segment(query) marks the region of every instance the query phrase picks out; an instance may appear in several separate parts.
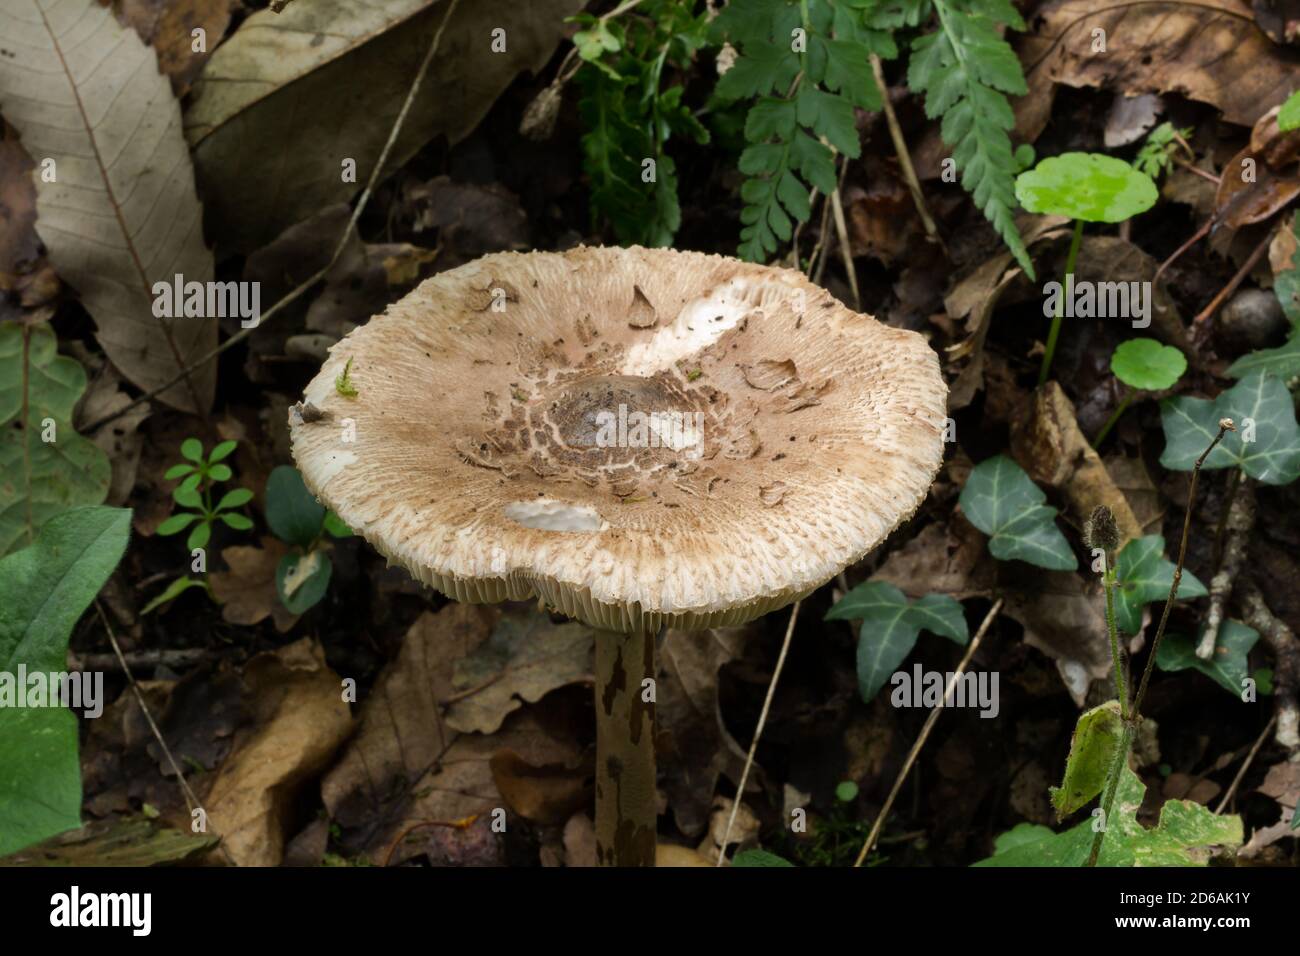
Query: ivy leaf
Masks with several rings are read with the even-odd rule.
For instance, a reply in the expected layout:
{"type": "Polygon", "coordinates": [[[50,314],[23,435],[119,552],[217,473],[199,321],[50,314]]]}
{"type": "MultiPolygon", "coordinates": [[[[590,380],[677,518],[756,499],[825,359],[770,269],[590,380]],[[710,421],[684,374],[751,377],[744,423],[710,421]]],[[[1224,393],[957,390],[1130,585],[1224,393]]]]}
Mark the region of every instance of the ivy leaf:
{"type": "Polygon", "coordinates": [[[1162,641],[1157,653],[1157,664],[1163,671],[1174,672],[1189,669],[1197,670],[1218,683],[1235,696],[1240,696],[1243,689],[1243,682],[1249,675],[1247,659],[1250,650],[1259,638],[1259,634],[1252,628],[1233,620],[1225,620],[1220,628],[1213,658],[1202,660],[1194,651],[1198,642],[1184,635],[1169,634],[1162,641]]]}
{"type": "Polygon", "coordinates": [[[75,432],[71,423],[74,408],[87,387],[85,371],[75,360],[57,354],[57,339],[46,324],[28,327],[26,353],[27,418],[23,421],[24,352],[23,327],[16,322],[0,323],[0,555],[34,540],[44,522],[73,506],[101,504],[107,495],[112,470],[107,457],[95,444],[75,432]]]}
{"type": "Polygon", "coordinates": [[[1059,822],[1088,803],[1103,791],[1123,741],[1123,722],[1118,700],[1112,700],[1085,712],[1079,717],[1072,735],[1070,750],[1061,787],[1048,788],[1059,822]]]}
{"type": "Polygon", "coordinates": [[[326,594],[332,572],[332,562],[323,552],[315,550],[303,555],[292,553],[284,555],[277,566],[276,575],[277,594],[285,608],[295,615],[301,615],[318,603],[326,594]]]}
{"type": "MultiPolygon", "coordinates": [[[[1107,831],[1098,860],[1099,866],[1205,866],[1209,855],[1202,848],[1219,845],[1237,847],[1243,840],[1242,818],[1234,815],[1216,816],[1210,810],[1190,800],[1167,800],[1162,807],[1156,828],[1147,829],[1138,822],[1136,815],[1147,789],[1138,776],[1126,766],[1122,771],[1107,831]]],[[[1087,819],[1059,834],[1047,828],[1022,825],[997,838],[994,855],[973,865],[979,867],[1082,867],[1088,858],[1094,836],[1091,819],[1087,819]]]]}
{"type": "Polygon", "coordinates": [[[1040,567],[1056,570],[1074,570],[1077,566],[1077,560],[1069,544],[1054,522],[1057,510],[1045,504],[1046,496],[1014,461],[1002,454],[985,461],[973,469],[959,498],[959,503],[968,520],[989,537],[989,551],[997,558],[1003,560],[1022,560],[1040,567]]]}
{"type": "Polygon", "coordinates": [[[1150,209],[1158,199],[1158,190],[1149,176],[1123,161],[1101,154],[1071,152],[1042,160],[1036,167],[1019,175],[1016,180],[1016,196],[1029,212],[1060,215],[1087,222],[1119,223],[1150,209]]]}
{"type": "Polygon", "coordinates": [[[1296,420],[1291,395],[1280,380],[1258,369],[1213,400],[1184,397],[1166,399],[1161,404],[1166,447],[1159,462],[1167,469],[1188,471],[1218,433],[1220,419],[1232,418],[1238,430],[1228,432],[1202,465],[1205,470],[1239,467],[1249,476],[1266,484],[1285,485],[1300,477],[1300,427],[1296,420]]]}
{"type": "Polygon", "coordinates": [[[299,471],[290,465],[281,465],[274,468],[268,479],[266,490],[266,515],[267,523],[273,533],[284,542],[302,547],[310,545],[321,532],[326,511],[306,487],[299,471]]]}
{"type": "MultiPolygon", "coordinates": [[[[21,665],[30,673],[66,671],[68,642],[72,629],[121,559],[130,537],[130,510],[95,506],[74,508],[47,520],[33,544],[0,560],[0,673],[15,675],[21,665]]],[[[0,707],[0,857],[80,824],[81,795],[77,719],[69,709],[54,707],[0,707]]]]}
{"type": "MultiPolygon", "coordinates": [[[[1118,628],[1128,634],[1136,634],[1141,629],[1142,608],[1151,602],[1167,600],[1176,565],[1164,557],[1165,541],[1162,535],[1151,535],[1129,541],[1118,555],[1116,562],[1117,587],[1115,591],[1115,615],[1118,628]]],[[[1177,596],[1179,600],[1205,596],[1208,592],[1202,582],[1188,570],[1184,569],[1177,596]]]]}
{"type": "Polygon", "coordinates": [[[1181,351],[1174,347],[1165,345],[1154,339],[1146,338],[1128,339],[1117,347],[1111,358],[1111,370],[1119,380],[1134,388],[1149,391],[1159,391],[1171,388],[1185,373],[1188,361],[1181,351]]]}
{"type": "Polygon", "coordinates": [[[921,630],[928,630],[964,645],[968,638],[967,626],[960,604],[948,595],[928,595],[912,604],[899,588],[885,582],[866,582],[853,589],[825,615],[826,620],[862,620],[856,657],[859,688],[864,702],[870,702],[912,650],[921,630]]]}

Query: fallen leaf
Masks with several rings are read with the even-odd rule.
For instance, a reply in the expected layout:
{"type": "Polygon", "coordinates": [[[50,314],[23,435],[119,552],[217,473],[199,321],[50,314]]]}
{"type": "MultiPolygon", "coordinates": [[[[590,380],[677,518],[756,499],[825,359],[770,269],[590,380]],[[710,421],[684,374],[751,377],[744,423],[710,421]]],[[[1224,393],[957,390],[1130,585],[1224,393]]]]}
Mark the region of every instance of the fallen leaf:
{"type": "MultiPolygon", "coordinates": [[[[447,14],[446,0],[381,0],[363,5],[342,0],[315,0],[291,5],[279,14],[266,9],[252,13],[212,55],[195,85],[184,125],[208,204],[208,227],[221,248],[248,252],[330,203],[346,201],[367,182],[434,34],[447,14]],[[344,180],[342,163],[355,161],[355,179],[344,180]],[[314,164],[297,161],[308,156],[334,157],[331,162],[314,164]]],[[[565,28],[564,18],[580,11],[584,0],[538,0],[523,7],[509,0],[480,0],[459,5],[389,157],[390,168],[399,167],[438,134],[454,145],[476,126],[498,96],[522,70],[538,71],[548,62],[565,28]],[[508,24],[506,52],[492,54],[493,29],[508,24]]]]}
{"type": "Polygon", "coordinates": [[[223,549],[220,555],[230,570],[210,572],[209,579],[214,597],[222,606],[222,616],[228,623],[251,627],[271,615],[278,631],[286,633],[299,618],[287,610],[278,597],[275,580],[276,570],[280,561],[288,552],[288,547],[277,538],[268,535],[261,538],[261,546],[239,545],[223,549]]]}
{"type": "Polygon", "coordinates": [[[114,0],[113,7],[119,21],[134,28],[142,40],[155,49],[160,69],[170,78],[175,95],[183,96],[201,70],[209,54],[220,43],[235,10],[240,8],[239,0],[114,0]],[[194,51],[194,29],[203,30],[205,52],[194,51]]]}
{"type": "Polygon", "coordinates": [[[530,608],[506,613],[495,627],[490,638],[455,665],[454,688],[459,699],[450,705],[445,718],[449,727],[464,732],[492,733],[499,728],[507,715],[527,702],[535,702],[551,691],[568,684],[582,681],[591,675],[592,629],[578,623],[553,624],[548,616],[530,608]]]}
{"type": "Polygon", "coordinates": [[[1029,93],[1015,103],[1015,141],[1034,142],[1049,119],[1057,84],[1079,87],[1105,88],[1128,94],[1171,93],[1216,106],[1229,122],[1249,127],[1267,110],[1285,100],[1294,83],[1295,61],[1280,50],[1258,29],[1247,6],[1239,0],[1171,0],[1167,2],[1125,3],[1099,9],[1093,0],[1056,0],[1038,8],[1029,23],[1031,31],[1017,37],[1015,45],[1025,70],[1029,93]],[[1097,30],[1105,30],[1106,52],[1094,51],[1097,30]]]}
{"type": "Polygon", "coordinates": [[[724,726],[718,701],[718,672],[722,666],[741,657],[748,630],[744,628],[717,628],[694,632],[667,629],[658,651],[660,677],[656,689],[656,719],[663,784],[674,819],[681,832],[694,838],[706,827],[715,787],[721,772],[738,782],[746,755],[724,726]]]}
{"type": "Polygon", "coordinates": [[[323,769],[353,729],[349,707],[343,700],[341,679],[325,665],[323,651],[308,638],[275,651],[258,655],[247,663],[244,674],[254,713],[253,727],[238,736],[233,750],[220,767],[204,802],[214,830],[221,835],[223,846],[238,865],[274,866],[280,864],[299,789],[323,769]]]}
{"type": "Polygon", "coordinates": [[[1013,430],[1011,444],[1013,454],[1035,482],[1060,490],[1077,525],[1081,527],[1098,506],[1107,506],[1114,515],[1121,537],[1121,545],[1131,539],[1141,536],[1141,527],[1123,494],[1111,478],[1100,458],[1078,426],[1073,406],[1058,383],[1052,380],[1036,391],[1024,417],[1013,430]]]}
{"type": "Polygon", "coordinates": [[[143,867],[176,865],[198,861],[219,842],[215,836],[198,836],[178,830],[165,828],[148,819],[135,818],[94,821],[0,860],[0,866],[103,867],[143,867]]]}
{"type": "MultiPolygon", "coordinates": [[[[31,157],[55,161],[56,180],[37,175],[37,228],[58,275],[75,288],[96,325],[96,337],[112,362],[132,383],[146,390],[161,386],[216,346],[217,324],[213,317],[157,318],[154,314],[154,284],[181,274],[186,282],[208,282],[213,276],[213,259],[203,240],[202,217],[185,142],[181,134],[179,108],[148,47],[92,0],[50,6],[37,18],[31,17],[32,3],[0,7],[0,30],[6,38],[7,55],[0,58],[0,96],[31,157]]],[[[185,411],[206,411],[214,395],[216,364],[191,369],[186,380],[158,395],[162,402],[185,411]]]]}
{"type": "Polygon", "coordinates": [[[595,769],[553,764],[535,767],[509,748],[496,751],[489,761],[493,782],[511,810],[525,819],[542,824],[559,824],[590,803],[593,791],[592,784],[595,769]]]}

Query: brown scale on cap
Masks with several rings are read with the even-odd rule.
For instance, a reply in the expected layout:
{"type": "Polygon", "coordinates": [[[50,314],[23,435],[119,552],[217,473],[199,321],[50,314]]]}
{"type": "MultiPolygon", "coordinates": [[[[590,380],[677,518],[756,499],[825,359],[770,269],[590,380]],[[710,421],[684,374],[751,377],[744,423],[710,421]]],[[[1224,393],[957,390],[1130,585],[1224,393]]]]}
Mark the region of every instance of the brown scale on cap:
{"type": "Polygon", "coordinates": [[[603,628],[703,627],[748,620],[808,593],[869,551],[920,505],[941,462],[946,392],[935,355],[921,336],[882,325],[845,307],[797,272],[671,250],[580,248],[564,253],[498,254],[436,276],[339,343],[305,395],[326,417],[292,422],[294,455],[309,487],[376,548],[426,582],[462,600],[493,601],[537,595],[569,615],[603,628]],[[617,419],[622,405],[629,423],[617,442],[600,441],[602,412],[617,419]],[[355,399],[337,395],[333,382],[351,357],[355,399]],[[634,432],[637,413],[662,416],[657,427],[634,432]],[[343,420],[353,422],[355,441],[344,441],[343,420]]]}

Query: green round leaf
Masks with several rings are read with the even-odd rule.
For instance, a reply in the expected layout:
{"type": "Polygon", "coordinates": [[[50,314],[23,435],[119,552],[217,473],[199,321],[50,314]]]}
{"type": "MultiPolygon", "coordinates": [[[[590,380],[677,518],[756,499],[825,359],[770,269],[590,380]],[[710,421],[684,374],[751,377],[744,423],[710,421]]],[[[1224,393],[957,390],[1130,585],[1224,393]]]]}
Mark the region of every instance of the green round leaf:
{"type": "Polygon", "coordinates": [[[178,513],[167,518],[156,529],[157,535],[168,536],[176,534],[188,527],[195,520],[201,516],[191,513],[178,513]]]}
{"type": "Polygon", "coordinates": [[[283,465],[275,468],[268,479],[266,493],[266,519],[273,533],[283,541],[305,547],[311,543],[321,532],[326,510],[307,489],[298,470],[291,466],[283,465]]]}
{"type": "Polygon", "coordinates": [[[216,508],[217,512],[241,507],[253,499],[253,493],[250,489],[239,488],[230,491],[225,494],[217,504],[216,508]]]}
{"type": "Polygon", "coordinates": [[[857,783],[853,781],[844,781],[837,785],[835,792],[836,799],[845,803],[852,802],[858,795],[859,791],[859,787],[857,783]]]}
{"type": "Polygon", "coordinates": [[[218,462],[229,456],[233,452],[237,446],[237,442],[233,440],[227,440],[216,445],[208,458],[209,464],[218,462]]]}
{"type": "Polygon", "coordinates": [[[187,548],[192,551],[206,546],[211,536],[211,523],[206,520],[196,526],[189,536],[187,542],[187,548]]]}
{"type": "Polygon", "coordinates": [[[181,444],[180,451],[182,456],[192,462],[199,463],[203,462],[203,449],[202,444],[197,438],[188,438],[181,444]]]}
{"type": "Polygon", "coordinates": [[[1135,338],[1121,343],[1115,351],[1111,360],[1111,370],[1120,381],[1135,388],[1150,391],[1161,391],[1172,387],[1186,371],[1187,361],[1182,351],[1149,338],[1135,338]]]}
{"type": "Polygon", "coordinates": [[[1121,160],[1098,154],[1072,152],[1042,160],[1035,168],[1020,174],[1016,180],[1016,196],[1024,208],[1035,213],[1063,215],[1089,222],[1117,223],[1150,209],[1158,199],[1158,192],[1151,178],[1121,160]]]}
{"type": "Polygon", "coordinates": [[[236,530],[246,531],[253,528],[253,523],[250,519],[243,515],[238,513],[224,513],[219,516],[222,521],[229,527],[236,530]]]}
{"type": "Polygon", "coordinates": [[[320,601],[327,591],[332,571],[332,564],[327,556],[318,550],[305,555],[286,554],[277,565],[276,578],[277,593],[286,609],[295,614],[302,614],[320,601]]]}
{"type": "Polygon", "coordinates": [[[222,482],[230,479],[233,473],[229,466],[224,464],[217,464],[212,466],[208,470],[208,475],[213,481],[222,482]]]}

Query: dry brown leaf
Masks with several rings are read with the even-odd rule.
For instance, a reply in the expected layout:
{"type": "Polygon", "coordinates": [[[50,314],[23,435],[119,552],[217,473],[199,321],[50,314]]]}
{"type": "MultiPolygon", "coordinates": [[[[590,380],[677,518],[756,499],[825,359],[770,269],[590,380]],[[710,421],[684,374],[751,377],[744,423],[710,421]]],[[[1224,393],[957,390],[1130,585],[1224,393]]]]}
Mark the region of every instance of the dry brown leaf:
{"type": "Polygon", "coordinates": [[[18,131],[0,116],[0,293],[11,293],[18,288],[21,276],[27,273],[42,256],[35,228],[36,214],[36,191],[31,174],[34,163],[20,142],[18,131]]]}
{"type": "Polygon", "coordinates": [[[114,0],[113,6],[119,21],[134,28],[142,40],[154,48],[162,71],[171,79],[172,86],[177,96],[183,95],[201,70],[210,52],[218,46],[229,24],[232,14],[240,5],[239,0],[114,0]],[[205,52],[195,52],[193,29],[203,29],[205,52]]]}
{"type": "Polygon", "coordinates": [[[445,717],[448,727],[464,732],[493,733],[499,728],[508,714],[522,706],[522,702],[534,702],[557,688],[589,678],[592,672],[593,631],[584,625],[572,622],[557,625],[533,606],[523,610],[513,610],[502,617],[489,639],[455,664],[454,689],[459,698],[448,709],[445,717]]]}
{"type": "MultiPolygon", "coordinates": [[[[500,613],[492,607],[451,602],[436,614],[425,612],[407,631],[396,659],[389,663],[362,704],[358,729],[342,756],[321,783],[322,798],[334,822],[344,829],[343,841],[355,849],[377,846],[410,797],[411,786],[442,758],[457,736],[440,719],[441,702],[452,694],[453,663],[487,640],[500,613]]],[[[450,815],[456,819],[477,811],[473,808],[450,815]]]]}
{"type": "Polygon", "coordinates": [[[496,751],[489,762],[494,784],[511,810],[523,818],[542,824],[560,824],[591,801],[593,769],[556,764],[534,766],[510,749],[496,751]]]}
{"type": "Polygon", "coordinates": [[[222,549],[221,556],[230,570],[210,572],[209,579],[214,597],[222,606],[223,620],[236,625],[253,626],[271,615],[278,631],[285,634],[299,618],[284,607],[277,594],[275,576],[279,562],[288,551],[288,547],[278,539],[270,535],[261,537],[261,547],[242,545],[222,549]]]}
{"type": "MultiPolygon", "coordinates": [[[[211,56],[194,87],[184,123],[208,206],[208,227],[221,247],[243,252],[259,247],[325,205],[347,200],[367,182],[420,64],[447,11],[447,0],[315,0],[291,5],[282,12],[255,11],[211,56]],[[355,160],[355,181],[343,180],[343,162],[355,160]],[[303,163],[299,157],[331,157],[329,162],[303,163]]],[[[389,157],[389,166],[399,168],[423,145],[440,134],[454,145],[471,131],[510,82],[523,70],[539,71],[549,59],[565,29],[564,18],[581,10],[584,0],[537,0],[524,6],[510,0],[477,0],[459,5],[442,38],[440,48],[389,157]],[[492,53],[493,29],[506,29],[506,52],[492,53]]]]}
{"type": "Polygon", "coordinates": [[[1121,544],[1142,535],[1142,529],[1127,500],[1110,476],[1100,458],[1078,426],[1074,408],[1058,382],[1050,381],[1035,392],[1025,415],[1012,432],[1011,449],[1015,458],[1035,482],[1061,491],[1078,526],[1082,526],[1096,507],[1104,505],[1112,511],[1121,535],[1121,544]]]}
{"type": "Polygon", "coordinates": [[[215,831],[221,835],[224,848],[239,865],[274,866],[280,864],[298,790],[323,769],[352,730],[352,719],[339,676],[326,666],[322,649],[308,638],[274,652],[259,655],[248,662],[244,674],[254,714],[252,727],[238,736],[233,750],[221,766],[203,804],[215,831]]]}
{"type": "Polygon", "coordinates": [[[1249,7],[1240,0],[1178,0],[1123,3],[1099,7],[1094,0],[1058,0],[1040,6],[1030,20],[1030,32],[1019,37],[1015,45],[1024,66],[1030,93],[1014,103],[1017,120],[1014,140],[1033,143],[1049,120],[1057,83],[1078,87],[1102,87],[1127,94],[1172,93],[1216,106],[1228,121],[1249,127],[1265,112],[1284,101],[1295,83],[1295,57],[1274,45],[1257,27],[1249,7]],[[1094,52],[1094,30],[1105,30],[1106,50],[1094,52]]]}
{"type": "MultiPolygon", "coordinates": [[[[37,161],[37,230],[60,277],[75,288],[96,324],[96,337],[112,362],[132,383],[146,390],[161,386],[216,345],[216,319],[199,317],[159,318],[153,314],[155,283],[183,275],[185,281],[211,281],[214,261],[203,240],[202,213],[181,128],[179,107],[149,48],[92,0],[39,6],[32,0],[15,0],[0,7],[0,32],[5,38],[6,56],[0,56],[0,94],[9,120],[21,131],[24,148],[37,161]],[[54,160],[55,181],[46,183],[41,163],[54,160]]],[[[158,397],[165,403],[184,410],[207,410],[214,394],[216,366],[210,362],[158,397]]]]}
{"type": "Polygon", "coordinates": [[[658,651],[660,675],[656,690],[656,719],[663,783],[676,824],[684,834],[694,837],[704,830],[720,772],[738,781],[746,755],[723,725],[718,700],[718,672],[723,665],[740,657],[748,630],[744,628],[719,628],[696,632],[668,629],[658,651]]]}

